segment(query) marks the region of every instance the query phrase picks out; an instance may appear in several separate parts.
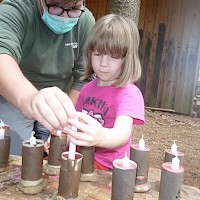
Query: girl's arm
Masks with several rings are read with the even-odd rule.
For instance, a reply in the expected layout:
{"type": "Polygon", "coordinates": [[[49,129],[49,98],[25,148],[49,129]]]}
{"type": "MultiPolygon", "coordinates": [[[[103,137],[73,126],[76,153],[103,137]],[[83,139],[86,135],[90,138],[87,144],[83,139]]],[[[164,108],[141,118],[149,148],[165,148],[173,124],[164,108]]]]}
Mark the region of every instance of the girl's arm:
{"type": "Polygon", "coordinates": [[[132,130],[133,118],[128,116],[123,115],[116,118],[113,128],[105,128],[97,121],[91,117],[84,113],[78,112],[77,111],[77,115],[79,120],[80,121],[72,119],[68,119],[68,122],[69,126],[65,128],[65,130],[70,138],[70,141],[79,146],[96,146],[106,148],[115,148],[121,146],[126,143],[130,136],[131,130],[132,130]],[[72,130],[71,130],[70,126],[74,126],[79,130],[76,132],[72,130]]]}

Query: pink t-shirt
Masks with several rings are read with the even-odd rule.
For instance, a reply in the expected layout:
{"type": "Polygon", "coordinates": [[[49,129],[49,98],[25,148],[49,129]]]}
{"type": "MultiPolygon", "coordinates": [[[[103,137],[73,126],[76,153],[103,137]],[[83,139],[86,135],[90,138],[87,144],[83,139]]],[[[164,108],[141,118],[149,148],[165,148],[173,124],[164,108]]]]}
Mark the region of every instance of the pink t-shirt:
{"type": "MultiPolygon", "coordinates": [[[[97,78],[87,84],[81,89],[80,93],[76,107],[76,110],[86,113],[97,120],[103,127],[110,128],[114,126],[115,119],[117,116],[124,115],[129,116],[133,118],[133,124],[144,124],[144,100],[141,92],[135,84],[130,84],[122,88],[117,88],[113,86],[97,86],[97,78]]],[[[119,159],[124,157],[126,151],[128,156],[130,157],[130,146],[132,142],[132,133],[130,133],[130,137],[126,144],[117,148],[112,148],[112,149],[96,147],[95,154],[95,160],[107,167],[113,168],[112,163],[115,159],[119,159]]]]}

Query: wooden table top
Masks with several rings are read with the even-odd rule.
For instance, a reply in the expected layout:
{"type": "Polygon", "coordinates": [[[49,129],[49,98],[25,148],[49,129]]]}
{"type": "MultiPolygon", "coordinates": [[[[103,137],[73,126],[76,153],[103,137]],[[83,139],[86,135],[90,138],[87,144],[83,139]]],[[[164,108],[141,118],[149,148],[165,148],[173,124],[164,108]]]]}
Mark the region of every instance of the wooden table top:
{"type": "MultiPolygon", "coordinates": [[[[36,195],[30,195],[24,194],[20,191],[16,191],[16,185],[20,182],[21,178],[21,157],[15,156],[10,156],[11,160],[9,173],[7,175],[9,180],[5,181],[0,181],[0,199],[3,200],[47,200],[52,199],[56,196],[58,188],[58,184],[59,176],[53,176],[43,175],[43,180],[46,185],[45,189],[40,193],[36,195]]],[[[95,179],[89,182],[85,182],[81,181],[79,188],[79,195],[77,200],[111,200],[112,172],[102,171],[95,171],[94,175],[95,179]]],[[[134,199],[139,200],[157,200],[159,195],[158,192],[160,176],[160,169],[155,169],[149,168],[149,177],[148,181],[151,185],[151,189],[145,193],[134,193],[134,199]]],[[[200,189],[192,187],[183,185],[181,193],[181,200],[196,200],[200,199],[200,189]]]]}

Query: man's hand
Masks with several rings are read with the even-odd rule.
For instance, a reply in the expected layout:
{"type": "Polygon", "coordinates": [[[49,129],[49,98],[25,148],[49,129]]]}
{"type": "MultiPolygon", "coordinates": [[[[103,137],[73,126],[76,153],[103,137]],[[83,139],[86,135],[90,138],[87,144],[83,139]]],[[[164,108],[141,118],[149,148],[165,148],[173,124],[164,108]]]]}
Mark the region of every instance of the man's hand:
{"type": "Polygon", "coordinates": [[[76,112],[73,104],[69,97],[63,91],[56,87],[50,87],[41,90],[32,95],[25,99],[24,100],[21,104],[21,110],[24,116],[29,119],[34,119],[38,121],[42,124],[51,132],[55,131],[56,130],[63,130],[67,123],[68,118],[75,118],[76,116],[76,112]]]}

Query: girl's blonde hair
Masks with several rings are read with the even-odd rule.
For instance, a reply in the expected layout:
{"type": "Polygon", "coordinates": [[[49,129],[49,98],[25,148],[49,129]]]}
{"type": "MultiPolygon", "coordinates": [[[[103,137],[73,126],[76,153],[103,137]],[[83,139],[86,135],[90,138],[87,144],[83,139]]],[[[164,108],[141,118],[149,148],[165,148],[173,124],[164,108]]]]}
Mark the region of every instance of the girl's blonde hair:
{"type": "Polygon", "coordinates": [[[92,30],[90,35],[89,35],[85,45],[83,56],[84,62],[85,73],[82,79],[86,79],[90,77],[94,73],[92,65],[91,60],[92,53],[96,51],[101,54],[113,56],[114,57],[123,59],[122,70],[121,74],[119,78],[113,85],[117,87],[123,87],[129,83],[135,82],[140,78],[141,74],[141,66],[139,58],[138,51],[140,39],[138,29],[134,21],[129,18],[114,14],[108,14],[99,19],[96,23],[92,30]]]}

